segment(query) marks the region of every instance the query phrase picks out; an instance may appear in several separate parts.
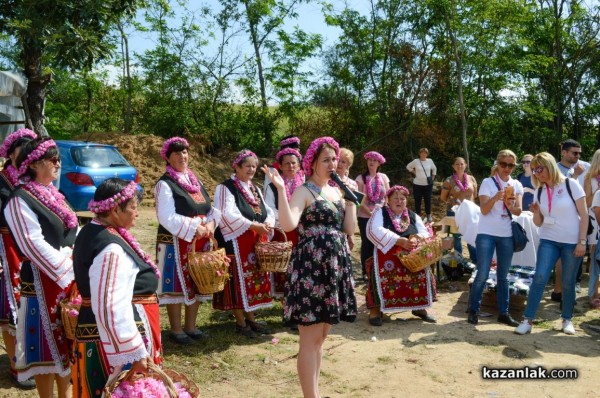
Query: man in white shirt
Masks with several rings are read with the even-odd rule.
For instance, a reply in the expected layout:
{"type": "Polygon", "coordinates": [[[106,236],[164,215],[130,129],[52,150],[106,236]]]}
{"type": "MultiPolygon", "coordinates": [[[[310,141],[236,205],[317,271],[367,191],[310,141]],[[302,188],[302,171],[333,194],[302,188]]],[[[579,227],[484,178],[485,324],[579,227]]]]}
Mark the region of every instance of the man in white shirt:
{"type": "MultiPolygon", "coordinates": [[[[561,143],[561,159],[558,165],[562,174],[568,178],[572,178],[578,181],[583,188],[585,175],[590,166],[589,163],[581,160],[582,148],[580,143],[572,139],[567,139],[561,143]]],[[[561,263],[559,258],[556,265],[556,277],[555,288],[551,295],[551,299],[554,301],[560,302],[562,298],[561,267],[561,263]]],[[[579,266],[579,271],[577,276],[576,291],[578,294],[581,290],[580,286],[583,258],[581,256],[579,266]]]]}

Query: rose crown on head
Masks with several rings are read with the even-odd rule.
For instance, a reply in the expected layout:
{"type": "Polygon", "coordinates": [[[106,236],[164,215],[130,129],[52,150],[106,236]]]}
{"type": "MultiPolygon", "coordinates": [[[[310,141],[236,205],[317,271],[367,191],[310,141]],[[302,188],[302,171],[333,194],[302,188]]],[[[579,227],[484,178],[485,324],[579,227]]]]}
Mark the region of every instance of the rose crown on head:
{"type": "Polygon", "coordinates": [[[188,142],[185,138],[179,137],[172,137],[164,142],[160,153],[162,158],[166,161],[167,159],[167,153],[169,149],[169,148],[172,144],[177,142],[181,142],[184,146],[189,147],[189,143],[188,142]]]}
{"type": "Polygon", "coordinates": [[[385,163],[386,163],[386,159],[379,153],[375,151],[370,151],[365,154],[364,157],[365,160],[371,159],[377,161],[382,165],[385,163]]]}
{"type": "Polygon", "coordinates": [[[37,134],[31,130],[25,128],[21,128],[8,135],[0,147],[0,156],[5,158],[9,156],[9,152],[10,148],[13,144],[15,142],[24,137],[28,137],[32,139],[37,138],[37,134]]]}
{"type": "Polygon", "coordinates": [[[303,164],[303,168],[306,176],[312,176],[312,171],[311,167],[315,156],[317,151],[321,145],[326,144],[330,145],[335,151],[336,155],[336,159],[339,159],[339,144],[331,137],[326,136],[315,139],[309,146],[304,157],[303,164]]]}

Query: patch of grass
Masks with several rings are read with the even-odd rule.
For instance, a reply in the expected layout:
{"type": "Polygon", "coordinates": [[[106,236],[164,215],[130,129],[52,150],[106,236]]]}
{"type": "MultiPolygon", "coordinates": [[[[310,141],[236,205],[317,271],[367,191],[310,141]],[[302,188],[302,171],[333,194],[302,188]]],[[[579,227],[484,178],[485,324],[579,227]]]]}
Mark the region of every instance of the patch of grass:
{"type": "Polygon", "coordinates": [[[377,362],[381,364],[387,365],[392,364],[396,361],[395,360],[393,357],[389,356],[383,356],[377,358],[377,362]]]}
{"type": "Polygon", "coordinates": [[[158,228],[159,224],[159,222],[157,221],[152,221],[147,224],[150,227],[154,227],[158,228]]]}

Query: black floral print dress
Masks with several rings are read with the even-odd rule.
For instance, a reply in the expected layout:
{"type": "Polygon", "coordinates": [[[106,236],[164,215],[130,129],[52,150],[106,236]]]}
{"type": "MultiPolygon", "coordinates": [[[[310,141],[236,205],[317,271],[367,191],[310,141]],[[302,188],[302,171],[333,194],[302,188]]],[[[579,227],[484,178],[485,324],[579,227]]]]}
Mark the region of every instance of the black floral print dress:
{"type": "Polygon", "coordinates": [[[352,322],[356,319],[357,309],[354,291],[354,284],[351,273],[351,257],[342,227],[344,216],[344,209],[341,201],[333,203],[322,199],[311,191],[315,200],[302,213],[297,229],[299,240],[293,252],[287,275],[285,290],[284,318],[287,324],[297,324],[306,326],[319,323],[337,324],[339,320],[352,322]]]}

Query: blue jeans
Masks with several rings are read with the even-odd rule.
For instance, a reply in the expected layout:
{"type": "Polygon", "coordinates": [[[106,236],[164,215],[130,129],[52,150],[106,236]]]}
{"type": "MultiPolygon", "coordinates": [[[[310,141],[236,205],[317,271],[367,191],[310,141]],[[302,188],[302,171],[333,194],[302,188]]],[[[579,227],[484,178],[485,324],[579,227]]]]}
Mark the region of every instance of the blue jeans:
{"type": "Polygon", "coordinates": [[[478,234],[476,238],[477,272],[475,279],[471,287],[469,301],[469,311],[478,313],[480,309],[483,291],[486,281],[489,276],[494,250],[496,251],[497,263],[497,284],[496,288],[497,298],[497,303],[499,314],[504,314],[508,313],[509,303],[509,287],[507,275],[511,265],[514,248],[513,244],[512,237],[500,237],[484,234],[478,234]]]}
{"type": "Polygon", "coordinates": [[[561,258],[562,264],[562,310],[561,317],[566,320],[571,320],[575,301],[575,286],[580,258],[574,256],[574,252],[576,245],[541,239],[538,247],[536,267],[532,284],[531,284],[524,317],[528,319],[533,320],[541,300],[548,280],[558,258],[561,258]]]}

